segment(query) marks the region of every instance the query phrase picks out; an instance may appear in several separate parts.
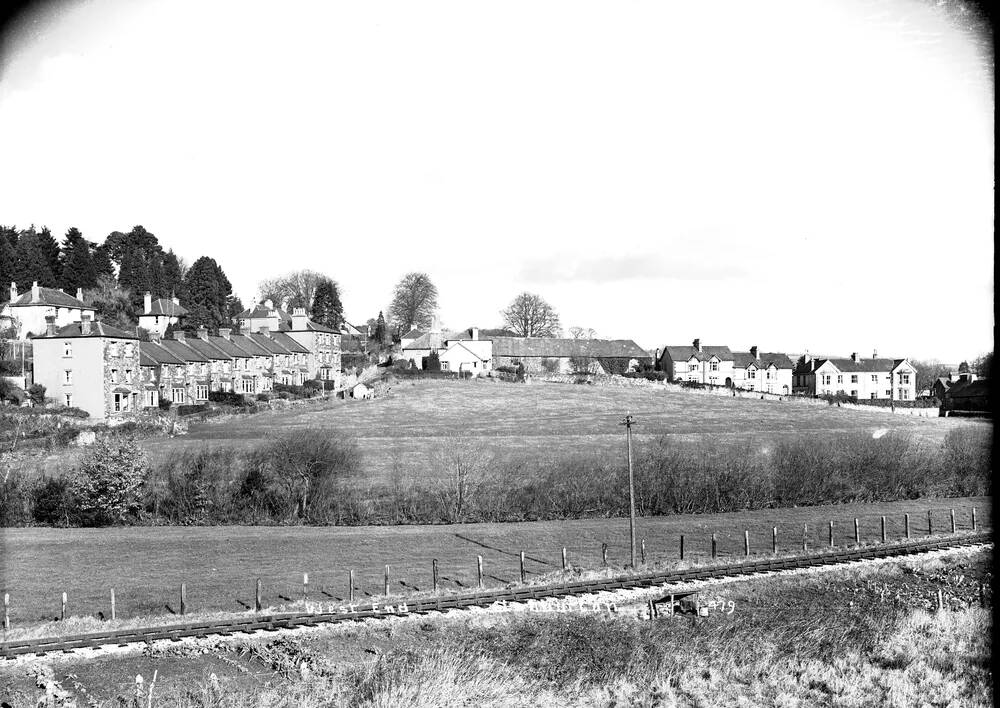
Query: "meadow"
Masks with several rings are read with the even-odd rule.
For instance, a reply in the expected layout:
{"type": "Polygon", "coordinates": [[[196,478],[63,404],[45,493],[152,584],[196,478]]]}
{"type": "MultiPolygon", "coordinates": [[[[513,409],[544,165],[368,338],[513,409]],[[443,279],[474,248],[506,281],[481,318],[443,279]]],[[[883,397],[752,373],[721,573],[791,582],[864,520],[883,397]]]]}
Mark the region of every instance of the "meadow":
{"type": "MultiPolygon", "coordinates": [[[[561,549],[566,546],[571,566],[601,568],[601,544],[608,544],[608,564],[621,570],[629,561],[627,518],[515,523],[408,526],[302,527],[157,527],[85,529],[22,528],[0,530],[0,593],[10,593],[12,631],[50,621],[59,614],[61,592],[68,592],[68,616],[109,615],[109,590],[115,588],[119,619],[178,612],[179,585],[186,582],[189,611],[241,611],[252,605],[255,579],[262,578],[266,604],[279,605],[302,598],[302,573],[308,573],[310,598],[328,602],[347,597],[349,570],[356,570],[356,599],[382,595],[385,563],[391,565],[391,594],[430,590],[432,559],[439,559],[442,589],[456,590],[476,585],[476,555],[483,555],[487,586],[503,585],[518,580],[519,554],[524,549],[529,581],[561,569],[561,549]]],[[[912,537],[950,531],[949,509],[955,508],[958,530],[971,529],[971,508],[976,507],[978,527],[991,526],[991,498],[980,497],[745,511],[736,513],[679,515],[639,518],[636,536],[646,539],[647,563],[666,566],[679,560],[679,535],[685,534],[685,562],[710,560],[710,534],[717,533],[719,558],[737,558],[743,555],[744,530],[750,531],[752,553],[771,553],[771,527],[779,526],[779,552],[800,551],[805,523],[810,550],[828,546],[828,521],[835,521],[835,545],[845,546],[854,544],[853,519],[858,516],[863,543],[880,539],[880,516],[886,516],[888,539],[904,537],[903,514],[909,512],[912,537]],[[927,510],[932,510],[932,529],[927,526],[927,510]]],[[[50,622],[46,631],[94,631],[94,627],[64,630],[50,622]]]]}
{"type": "Polygon", "coordinates": [[[567,458],[582,457],[604,464],[625,461],[625,430],[619,423],[627,412],[634,416],[633,440],[637,456],[650,443],[666,439],[720,443],[746,441],[759,449],[791,436],[808,435],[827,437],[842,434],[888,431],[938,446],[950,430],[992,426],[987,422],[948,418],[918,418],[873,410],[848,410],[814,402],[738,399],[649,386],[626,387],[540,383],[526,385],[484,380],[397,380],[386,398],[371,400],[334,400],[313,406],[191,423],[187,436],[149,438],[142,443],[154,465],[195,447],[249,449],[269,436],[294,429],[323,430],[355,441],[360,449],[362,477],[369,483],[425,481],[450,474],[442,460],[451,448],[475,449],[488,458],[521,461],[526,473],[567,458]]]}

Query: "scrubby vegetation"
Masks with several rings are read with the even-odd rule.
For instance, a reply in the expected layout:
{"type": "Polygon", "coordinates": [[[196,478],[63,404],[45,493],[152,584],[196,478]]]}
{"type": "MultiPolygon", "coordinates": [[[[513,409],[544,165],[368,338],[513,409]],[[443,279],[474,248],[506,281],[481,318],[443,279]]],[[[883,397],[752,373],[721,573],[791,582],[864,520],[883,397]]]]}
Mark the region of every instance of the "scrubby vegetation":
{"type": "MultiPolygon", "coordinates": [[[[325,431],[296,431],[268,439],[254,449],[207,448],[186,450],[147,472],[141,483],[142,504],[131,513],[103,521],[113,523],[225,524],[230,523],[298,523],[347,525],[491,522],[618,516],[628,515],[627,474],[623,465],[607,463],[584,454],[543,462],[515,455],[503,457],[461,440],[446,441],[427,463],[445,473],[425,482],[396,477],[385,483],[365,479],[356,443],[325,431]]],[[[904,500],[926,496],[978,496],[991,494],[991,432],[986,426],[952,429],[939,446],[919,442],[900,432],[877,437],[859,432],[818,439],[813,436],[792,437],[760,447],[747,442],[713,444],[664,438],[639,450],[635,462],[637,509],[641,515],[726,512],[775,507],[904,500]]],[[[34,481],[12,469],[0,485],[0,521],[7,525],[30,523],[95,523],[77,494],[66,494],[65,481],[57,477],[34,481]]]]}

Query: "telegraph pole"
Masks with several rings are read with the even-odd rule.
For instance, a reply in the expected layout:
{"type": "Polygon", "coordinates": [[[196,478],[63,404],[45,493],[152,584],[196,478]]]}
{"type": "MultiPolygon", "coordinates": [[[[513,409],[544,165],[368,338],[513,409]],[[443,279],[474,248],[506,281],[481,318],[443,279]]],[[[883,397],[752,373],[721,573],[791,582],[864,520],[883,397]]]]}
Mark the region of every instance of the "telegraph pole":
{"type": "Polygon", "coordinates": [[[627,452],[627,456],[629,480],[629,490],[630,512],[629,520],[630,524],[630,540],[631,566],[635,569],[636,563],[636,543],[635,520],[635,505],[634,478],[632,462],[631,445],[631,427],[634,423],[631,414],[627,413],[624,419],[620,424],[626,426],[627,452]]]}

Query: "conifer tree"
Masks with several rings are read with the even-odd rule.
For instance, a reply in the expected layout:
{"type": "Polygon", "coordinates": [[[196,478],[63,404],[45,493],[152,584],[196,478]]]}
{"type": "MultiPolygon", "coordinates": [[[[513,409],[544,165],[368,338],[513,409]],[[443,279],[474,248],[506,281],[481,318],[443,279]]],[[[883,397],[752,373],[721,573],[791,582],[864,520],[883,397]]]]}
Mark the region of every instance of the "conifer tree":
{"type": "Polygon", "coordinates": [[[16,260],[15,249],[5,234],[0,233],[0,302],[8,300],[8,290],[10,283],[16,281],[16,260]]]}
{"type": "Polygon", "coordinates": [[[98,245],[91,243],[92,251],[92,258],[97,276],[98,280],[105,278],[115,279],[115,271],[110,252],[106,244],[98,245]]]}
{"type": "Polygon", "coordinates": [[[45,287],[56,287],[57,283],[49,265],[48,259],[39,243],[38,235],[33,227],[20,233],[15,251],[15,278],[19,291],[23,292],[31,288],[34,282],[45,287]]]}
{"type": "Polygon", "coordinates": [[[135,306],[140,307],[143,302],[144,295],[147,291],[151,291],[151,286],[149,270],[140,249],[136,247],[127,247],[123,253],[118,276],[118,285],[120,289],[129,291],[132,295],[132,301],[135,306]]]}
{"type": "Polygon", "coordinates": [[[316,287],[310,315],[312,320],[317,323],[334,329],[338,329],[343,320],[343,308],[340,298],[339,289],[335,281],[328,279],[323,279],[316,287]]]}
{"type": "Polygon", "coordinates": [[[178,258],[172,250],[168,250],[163,256],[162,263],[162,297],[170,297],[174,296],[181,297],[182,277],[180,263],[178,258]]]}
{"type": "Polygon", "coordinates": [[[48,227],[43,227],[38,235],[38,240],[39,248],[48,263],[49,269],[55,278],[55,282],[52,283],[52,287],[58,287],[58,277],[62,269],[61,254],[59,245],[48,227]]]}
{"type": "Polygon", "coordinates": [[[213,258],[203,256],[194,262],[184,278],[185,306],[189,312],[185,327],[193,329],[203,326],[213,330],[221,326],[225,327],[230,321],[227,300],[232,291],[231,284],[223,271],[213,258]]]}
{"type": "Polygon", "coordinates": [[[62,268],[60,280],[60,287],[69,294],[75,295],[77,288],[87,289],[96,287],[98,278],[97,271],[90,250],[90,245],[77,228],[73,227],[67,231],[63,245],[62,268]]]}

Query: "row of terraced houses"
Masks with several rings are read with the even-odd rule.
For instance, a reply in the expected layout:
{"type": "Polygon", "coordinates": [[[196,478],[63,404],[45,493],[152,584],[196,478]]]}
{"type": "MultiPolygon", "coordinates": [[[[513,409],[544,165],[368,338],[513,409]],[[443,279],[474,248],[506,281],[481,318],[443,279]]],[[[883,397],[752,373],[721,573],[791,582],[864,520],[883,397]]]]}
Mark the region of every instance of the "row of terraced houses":
{"type": "Polygon", "coordinates": [[[275,383],[297,386],[314,379],[330,381],[335,389],[340,379],[341,359],[340,333],[310,320],[301,308],[289,314],[267,301],[238,315],[239,327],[219,329],[215,334],[202,327],[192,334],[177,330],[169,337],[163,336],[170,325],[181,325],[188,312],[176,299],[153,299],[147,293],[139,325],[149,333],[149,341],[140,339],[139,332],[120,329],[94,320],[95,309],[59,290],[35,286],[20,297],[12,284],[11,299],[0,312],[20,337],[32,336],[34,381],[45,386],[47,396],[64,405],[80,408],[97,418],[113,418],[159,406],[161,400],[177,404],[196,404],[208,401],[210,392],[232,392],[248,396],[273,390],[275,383]]]}

